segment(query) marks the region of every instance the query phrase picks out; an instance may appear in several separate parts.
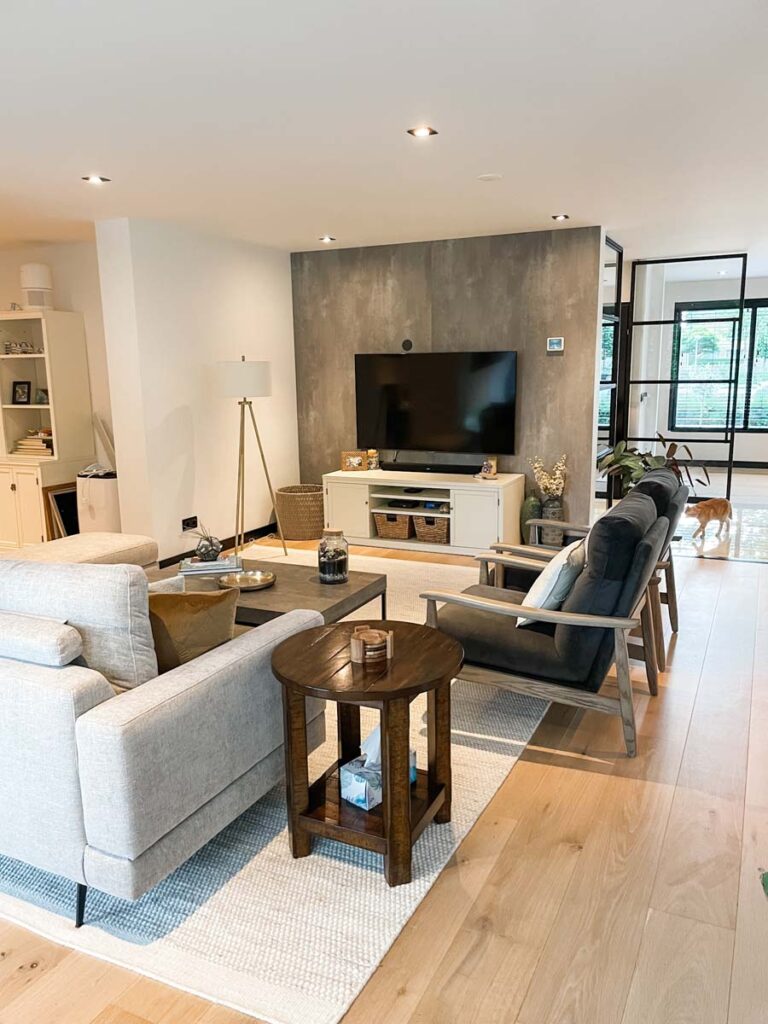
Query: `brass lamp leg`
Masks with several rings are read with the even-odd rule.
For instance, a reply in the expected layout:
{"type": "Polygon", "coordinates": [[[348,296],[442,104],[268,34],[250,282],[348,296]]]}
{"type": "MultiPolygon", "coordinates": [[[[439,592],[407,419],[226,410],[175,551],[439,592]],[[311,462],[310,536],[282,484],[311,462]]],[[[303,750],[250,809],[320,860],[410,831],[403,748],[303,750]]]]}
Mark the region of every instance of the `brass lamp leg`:
{"type": "Polygon", "coordinates": [[[236,514],[234,544],[235,555],[239,554],[243,539],[244,525],[243,526],[244,504],[245,478],[244,445],[245,439],[245,398],[239,402],[240,409],[238,467],[236,505],[236,514]]]}
{"type": "Polygon", "coordinates": [[[247,401],[247,403],[257,442],[266,479],[271,500],[274,508],[277,527],[284,553],[287,557],[287,550],[276,502],[264,452],[255,416],[253,410],[251,401],[247,401]]]}

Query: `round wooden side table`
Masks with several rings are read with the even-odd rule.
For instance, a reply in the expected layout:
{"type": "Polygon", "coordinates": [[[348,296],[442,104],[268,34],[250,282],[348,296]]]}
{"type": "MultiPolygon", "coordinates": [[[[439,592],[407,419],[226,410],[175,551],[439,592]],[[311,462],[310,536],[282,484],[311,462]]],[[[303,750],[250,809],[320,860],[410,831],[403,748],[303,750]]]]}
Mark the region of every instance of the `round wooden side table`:
{"type": "Polygon", "coordinates": [[[314,834],[384,854],[385,877],[391,887],[411,881],[411,848],[428,823],[451,821],[450,685],[463,663],[463,647],[452,638],[428,626],[396,621],[377,621],[364,624],[394,632],[394,658],[366,666],[350,661],[350,637],[360,621],[317,627],[292,636],[275,648],[271,668],[283,687],[288,818],[291,848],[294,858],[309,855],[314,834]],[[382,769],[383,801],[368,812],[340,798],[339,767],[360,754],[360,707],[378,708],[381,713],[382,769]],[[337,702],[338,758],[311,786],[308,778],[305,696],[337,702]],[[409,781],[409,710],[412,699],[427,692],[428,769],[418,770],[415,784],[409,781]]]}

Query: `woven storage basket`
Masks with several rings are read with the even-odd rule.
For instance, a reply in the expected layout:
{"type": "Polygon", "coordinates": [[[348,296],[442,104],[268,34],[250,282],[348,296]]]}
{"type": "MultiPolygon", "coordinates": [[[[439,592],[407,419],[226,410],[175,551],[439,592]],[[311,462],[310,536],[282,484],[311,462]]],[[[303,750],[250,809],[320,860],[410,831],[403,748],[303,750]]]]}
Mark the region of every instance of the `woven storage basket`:
{"type": "Polygon", "coordinates": [[[285,540],[311,540],[320,538],[324,528],[323,491],[320,484],[283,486],[275,492],[275,502],[285,540]]]}
{"type": "Polygon", "coordinates": [[[413,536],[412,516],[400,515],[392,513],[383,513],[373,512],[377,533],[380,538],[401,540],[408,539],[413,536]]]}
{"type": "Polygon", "coordinates": [[[414,524],[417,538],[421,541],[438,544],[449,544],[450,522],[449,518],[441,518],[426,516],[413,516],[414,524]]]}

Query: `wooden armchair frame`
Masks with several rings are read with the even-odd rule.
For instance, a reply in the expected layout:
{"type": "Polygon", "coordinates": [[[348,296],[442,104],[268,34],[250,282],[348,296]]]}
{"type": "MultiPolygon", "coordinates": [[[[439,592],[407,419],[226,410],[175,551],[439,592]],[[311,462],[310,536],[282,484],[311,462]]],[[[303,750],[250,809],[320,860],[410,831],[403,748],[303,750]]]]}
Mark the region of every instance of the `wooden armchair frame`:
{"type": "MultiPolygon", "coordinates": [[[[633,612],[633,616],[639,616],[639,627],[635,632],[642,640],[642,644],[628,643],[629,657],[645,663],[649,692],[655,697],[658,693],[658,677],[659,669],[657,655],[656,625],[653,614],[653,601],[649,585],[633,612]]],[[[497,544],[493,546],[494,552],[484,553],[474,557],[480,564],[480,583],[488,585],[490,580],[489,565],[494,564],[494,581],[503,578],[503,567],[539,570],[557,554],[557,550],[542,549],[542,558],[520,557],[515,555],[495,554],[496,549],[532,551],[530,547],[497,544]]]]}
{"type": "Polygon", "coordinates": [[[538,621],[587,628],[612,629],[614,636],[614,647],[619,695],[618,699],[544,680],[539,680],[506,671],[466,663],[460,672],[462,679],[581,708],[585,708],[619,716],[622,720],[624,738],[628,757],[635,757],[637,752],[636,731],[626,634],[640,625],[636,618],[591,615],[533,608],[466,594],[456,594],[438,591],[428,591],[420,595],[427,603],[427,624],[438,629],[437,602],[444,603],[510,617],[524,617],[538,621]]]}
{"type": "MultiPolygon", "coordinates": [[[[666,603],[672,632],[677,633],[679,629],[679,617],[674,563],[671,550],[668,545],[663,552],[648,585],[648,600],[654,628],[654,638],[656,657],[656,664],[659,671],[664,671],[666,667],[666,651],[661,606],[666,603]],[[660,589],[660,573],[664,574],[666,589],[664,593],[660,589]]],[[[591,526],[553,520],[531,519],[527,524],[530,529],[530,545],[512,545],[501,542],[490,546],[493,551],[507,552],[529,558],[533,557],[550,559],[561,549],[548,547],[540,544],[540,531],[542,527],[556,525],[567,535],[575,537],[588,535],[591,526]]]]}

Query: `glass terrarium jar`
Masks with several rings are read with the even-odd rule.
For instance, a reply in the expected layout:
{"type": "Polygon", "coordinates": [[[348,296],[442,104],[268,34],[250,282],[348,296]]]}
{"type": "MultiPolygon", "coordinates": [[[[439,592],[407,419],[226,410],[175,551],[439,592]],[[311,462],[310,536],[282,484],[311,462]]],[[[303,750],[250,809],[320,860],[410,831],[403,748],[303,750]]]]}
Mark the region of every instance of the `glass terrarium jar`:
{"type": "Polygon", "coordinates": [[[320,582],[330,584],[345,583],[348,579],[348,544],[341,530],[324,529],[318,549],[318,565],[320,582]]]}

